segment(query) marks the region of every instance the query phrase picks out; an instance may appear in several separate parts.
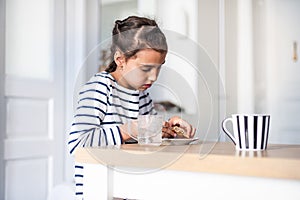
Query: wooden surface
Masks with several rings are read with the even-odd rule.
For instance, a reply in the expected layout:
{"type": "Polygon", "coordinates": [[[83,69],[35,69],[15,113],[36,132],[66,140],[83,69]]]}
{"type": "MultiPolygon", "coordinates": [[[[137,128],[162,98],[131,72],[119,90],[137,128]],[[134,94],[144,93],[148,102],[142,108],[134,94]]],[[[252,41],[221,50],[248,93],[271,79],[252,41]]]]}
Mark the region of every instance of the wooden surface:
{"type": "Polygon", "coordinates": [[[136,144],[108,147],[80,148],[76,151],[75,158],[77,162],[99,164],[117,167],[144,168],[156,170],[164,169],[197,172],[201,172],[218,173],[236,175],[274,178],[295,179],[300,180],[300,145],[268,145],[268,150],[255,152],[251,151],[237,151],[231,143],[200,143],[199,144],[180,146],[141,146],[136,144]]]}

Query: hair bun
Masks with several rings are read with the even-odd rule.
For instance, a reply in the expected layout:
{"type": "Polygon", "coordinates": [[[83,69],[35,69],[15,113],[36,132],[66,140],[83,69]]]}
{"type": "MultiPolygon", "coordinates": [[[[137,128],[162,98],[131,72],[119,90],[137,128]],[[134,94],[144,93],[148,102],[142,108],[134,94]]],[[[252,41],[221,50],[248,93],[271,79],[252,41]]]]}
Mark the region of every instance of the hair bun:
{"type": "Polygon", "coordinates": [[[115,23],[115,29],[116,33],[114,34],[117,34],[121,32],[120,29],[120,27],[123,23],[124,22],[120,20],[116,20],[115,23]]]}
{"type": "Polygon", "coordinates": [[[123,22],[120,20],[116,20],[115,23],[117,25],[122,25],[123,22]]]}

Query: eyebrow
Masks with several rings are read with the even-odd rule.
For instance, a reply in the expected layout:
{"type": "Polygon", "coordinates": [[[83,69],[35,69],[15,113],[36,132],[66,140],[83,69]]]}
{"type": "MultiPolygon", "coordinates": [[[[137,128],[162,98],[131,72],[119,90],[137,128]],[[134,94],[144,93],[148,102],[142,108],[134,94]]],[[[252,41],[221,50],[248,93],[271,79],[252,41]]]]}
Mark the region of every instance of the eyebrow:
{"type": "Polygon", "coordinates": [[[159,64],[145,64],[141,63],[141,66],[150,67],[157,67],[162,65],[165,64],[165,60],[163,63],[159,64]]]}

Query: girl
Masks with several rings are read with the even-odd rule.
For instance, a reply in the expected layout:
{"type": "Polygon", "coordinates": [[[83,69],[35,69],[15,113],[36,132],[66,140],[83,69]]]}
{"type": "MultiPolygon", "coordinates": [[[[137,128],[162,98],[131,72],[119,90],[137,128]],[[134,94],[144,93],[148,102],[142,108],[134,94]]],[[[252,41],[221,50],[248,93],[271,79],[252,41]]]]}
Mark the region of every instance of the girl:
{"type": "MultiPolygon", "coordinates": [[[[127,132],[127,124],[132,120],[137,119],[138,115],[155,114],[152,101],[147,90],[156,81],[162,65],[164,64],[167,51],[167,44],[165,36],[159,28],[155,21],[147,18],[131,16],[123,20],[117,20],[112,32],[111,63],[105,71],[96,74],[84,85],[79,94],[79,99],[77,108],[69,135],[69,146],[70,152],[72,155],[77,147],[117,145],[120,145],[131,138],[127,132]]],[[[188,137],[193,137],[195,133],[195,129],[185,121],[178,117],[173,117],[167,121],[162,129],[163,133],[163,137],[176,137],[176,133],[172,129],[173,125],[177,125],[184,129],[188,137]]],[[[75,176],[77,185],[76,192],[77,197],[82,198],[82,180],[81,172],[84,166],[75,165],[75,176]]]]}

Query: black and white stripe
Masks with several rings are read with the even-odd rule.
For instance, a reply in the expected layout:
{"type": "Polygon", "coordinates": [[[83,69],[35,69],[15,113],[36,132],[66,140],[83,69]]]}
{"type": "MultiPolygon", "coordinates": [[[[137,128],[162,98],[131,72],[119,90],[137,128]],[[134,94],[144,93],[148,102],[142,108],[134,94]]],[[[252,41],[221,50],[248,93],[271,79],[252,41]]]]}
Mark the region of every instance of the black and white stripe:
{"type": "Polygon", "coordinates": [[[254,115],[247,115],[235,114],[237,115],[232,115],[232,118],[228,118],[223,121],[223,129],[224,131],[230,138],[235,144],[237,149],[254,150],[263,150],[267,148],[268,135],[269,131],[270,119],[270,115],[258,115],[260,114],[254,115]],[[233,124],[233,128],[234,136],[229,132],[225,126],[227,121],[228,121],[231,120],[233,124]]]}
{"type": "Polygon", "coordinates": [[[68,146],[72,155],[77,147],[95,146],[118,145],[122,144],[122,139],[120,135],[119,126],[124,123],[130,120],[137,119],[138,115],[143,114],[154,113],[153,107],[153,103],[148,93],[135,90],[130,90],[119,85],[109,73],[103,72],[97,74],[88,81],[83,87],[79,93],[78,104],[69,136],[68,146]]]}
{"type": "MultiPolygon", "coordinates": [[[[89,82],[84,85],[79,94],[78,105],[73,120],[70,132],[68,145],[70,153],[73,155],[77,147],[87,147],[106,146],[119,145],[123,143],[121,134],[120,125],[125,123],[133,119],[137,119],[138,115],[147,113],[154,114],[153,105],[152,101],[148,93],[128,89],[118,85],[112,76],[105,72],[96,74],[89,82]]],[[[79,163],[75,167],[76,199],[83,199],[84,184],[83,180],[84,168],[79,163]]]]}
{"type": "Polygon", "coordinates": [[[75,185],[76,190],[75,195],[76,195],[76,199],[83,199],[83,187],[84,185],[83,180],[84,176],[83,173],[84,167],[81,165],[77,163],[75,165],[75,172],[74,177],[76,185],[75,185]]]}

